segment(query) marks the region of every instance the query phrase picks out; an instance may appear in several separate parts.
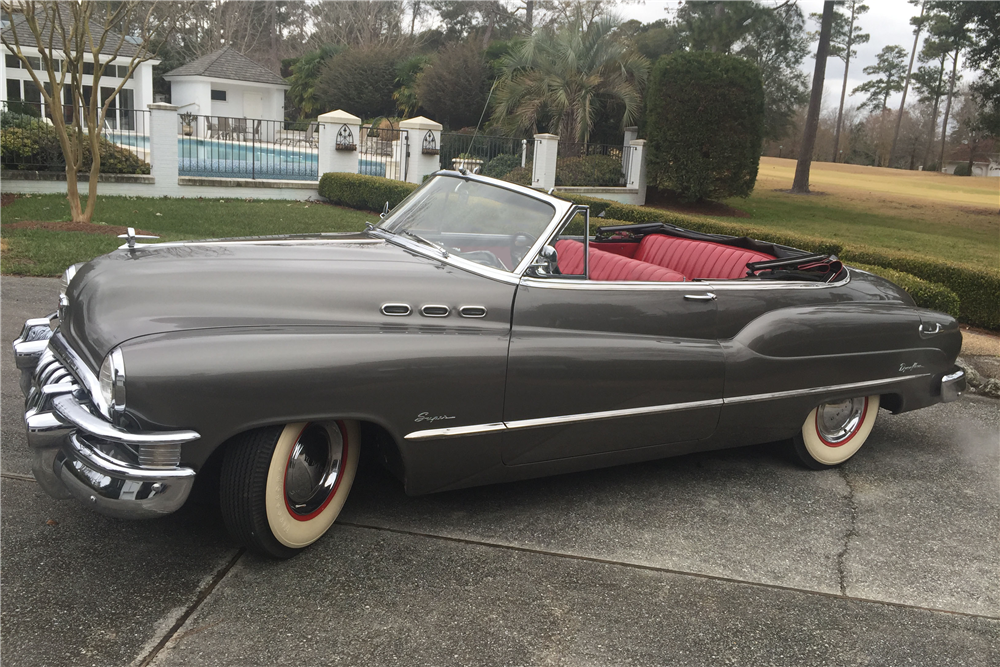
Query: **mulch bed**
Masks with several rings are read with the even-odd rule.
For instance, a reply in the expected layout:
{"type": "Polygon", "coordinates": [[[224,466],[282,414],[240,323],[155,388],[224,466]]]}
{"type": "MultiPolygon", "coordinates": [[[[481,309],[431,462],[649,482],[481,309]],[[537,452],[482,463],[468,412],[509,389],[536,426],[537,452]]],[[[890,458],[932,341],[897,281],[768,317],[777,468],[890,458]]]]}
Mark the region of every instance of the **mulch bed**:
{"type": "MultiPolygon", "coordinates": [[[[115,236],[127,233],[127,227],[115,225],[103,225],[90,223],[57,222],[47,221],[22,221],[13,223],[4,223],[4,228],[15,229],[38,229],[50,231],[65,231],[109,235],[115,236]]],[[[151,235],[151,232],[136,229],[136,234],[151,235]]]]}
{"type": "Polygon", "coordinates": [[[669,190],[661,190],[650,186],[647,190],[645,206],[684,214],[707,215],[721,217],[731,217],[744,218],[751,217],[750,213],[718,202],[710,201],[705,201],[694,203],[685,203],[678,200],[676,194],[669,190]]]}
{"type": "Polygon", "coordinates": [[[10,204],[19,197],[14,193],[2,193],[0,196],[0,207],[4,207],[10,204]]]}

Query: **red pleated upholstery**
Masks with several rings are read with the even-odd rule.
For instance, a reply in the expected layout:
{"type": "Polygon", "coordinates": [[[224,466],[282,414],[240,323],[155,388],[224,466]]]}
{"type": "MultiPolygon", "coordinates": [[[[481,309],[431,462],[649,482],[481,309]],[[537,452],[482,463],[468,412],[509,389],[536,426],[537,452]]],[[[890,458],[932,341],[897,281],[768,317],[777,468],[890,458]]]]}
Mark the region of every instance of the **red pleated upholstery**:
{"type": "MultiPolygon", "coordinates": [[[[646,281],[667,282],[686,281],[685,276],[675,271],[590,247],[590,279],[600,281],[646,281]]],[[[583,274],[583,243],[574,240],[564,239],[556,242],[555,247],[557,251],[559,269],[563,274],[578,275],[583,274]]]]}
{"type": "Polygon", "coordinates": [[[693,240],[658,234],[650,234],[643,238],[635,255],[635,259],[679,272],[691,279],[734,279],[746,277],[746,263],[774,259],[773,256],[748,250],[706,241],[693,240]]]}

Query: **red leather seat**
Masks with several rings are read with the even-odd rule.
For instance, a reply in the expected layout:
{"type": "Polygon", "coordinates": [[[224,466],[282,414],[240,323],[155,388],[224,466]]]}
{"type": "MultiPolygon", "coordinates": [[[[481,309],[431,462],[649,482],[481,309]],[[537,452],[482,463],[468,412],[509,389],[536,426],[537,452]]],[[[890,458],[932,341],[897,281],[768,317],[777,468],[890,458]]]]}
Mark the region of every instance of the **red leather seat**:
{"type": "MultiPolygon", "coordinates": [[[[600,281],[645,281],[668,282],[686,281],[686,277],[679,272],[597,249],[591,246],[589,252],[589,263],[590,279],[600,281]]],[[[558,256],[558,267],[563,274],[579,275],[583,273],[583,243],[564,238],[554,243],[558,256]]]]}
{"type": "Polygon", "coordinates": [[[644,237],[640,243],[635,255],[635,259],[682,273],[690,279],[734,279],[746,277],[746,263],[774,259],[773,256],[736,247],[705,241],[693,240],[658,234],[651,234],[644,237]]]}

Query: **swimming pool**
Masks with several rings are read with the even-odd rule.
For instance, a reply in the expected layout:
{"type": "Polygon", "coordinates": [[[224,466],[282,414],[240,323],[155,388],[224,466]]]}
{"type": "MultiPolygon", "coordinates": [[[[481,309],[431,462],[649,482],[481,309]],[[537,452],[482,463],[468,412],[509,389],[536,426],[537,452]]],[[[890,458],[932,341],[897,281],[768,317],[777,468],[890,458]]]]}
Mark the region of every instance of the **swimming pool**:
{"type": "MultiPolygon", "coordinates": [[[[264,143],[260,144],[203,139],[190,137],[178,137],[179,174],[183,176],[208,177],[227,177],[265,179],[315,181],[319,180],[318,155],[317,150],[294,144],[286,145],[264,143]]],[[[149,150],[149,137],[135,134],[108,132],[109,138],[116,143],[145,151],[149,150]]],[[[374,160],[358,159],[358,174],[386,177],[387,164],[374,160]]]]}

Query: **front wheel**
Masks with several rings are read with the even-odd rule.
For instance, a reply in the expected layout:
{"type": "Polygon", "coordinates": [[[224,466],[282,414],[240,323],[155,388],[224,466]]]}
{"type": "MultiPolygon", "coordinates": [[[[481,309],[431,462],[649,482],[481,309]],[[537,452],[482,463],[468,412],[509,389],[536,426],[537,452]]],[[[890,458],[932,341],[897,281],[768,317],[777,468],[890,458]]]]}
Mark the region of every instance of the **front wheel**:
{"type": "Polygon", "coordinates": [[[793,455],[807,467],[818,470],[827,469],[844,463],[858,451],[867,439],[875,423],[880,402],[878,394],[822,404],[813,409],[806,419],[800,432],[793,437],[793,455]]]}
{"type": "Polygon", "coordinates": [[[254,551],[276,558],[290,558],[325,534],[340,513],[352,485],[359,459],[359,428],[356,422],[336,421],[332,422],[302,422],[258,429],[240,435],[229,446],[225,454],[220,484],[220,504],[226,525],[233,537],[254,551]]]}

